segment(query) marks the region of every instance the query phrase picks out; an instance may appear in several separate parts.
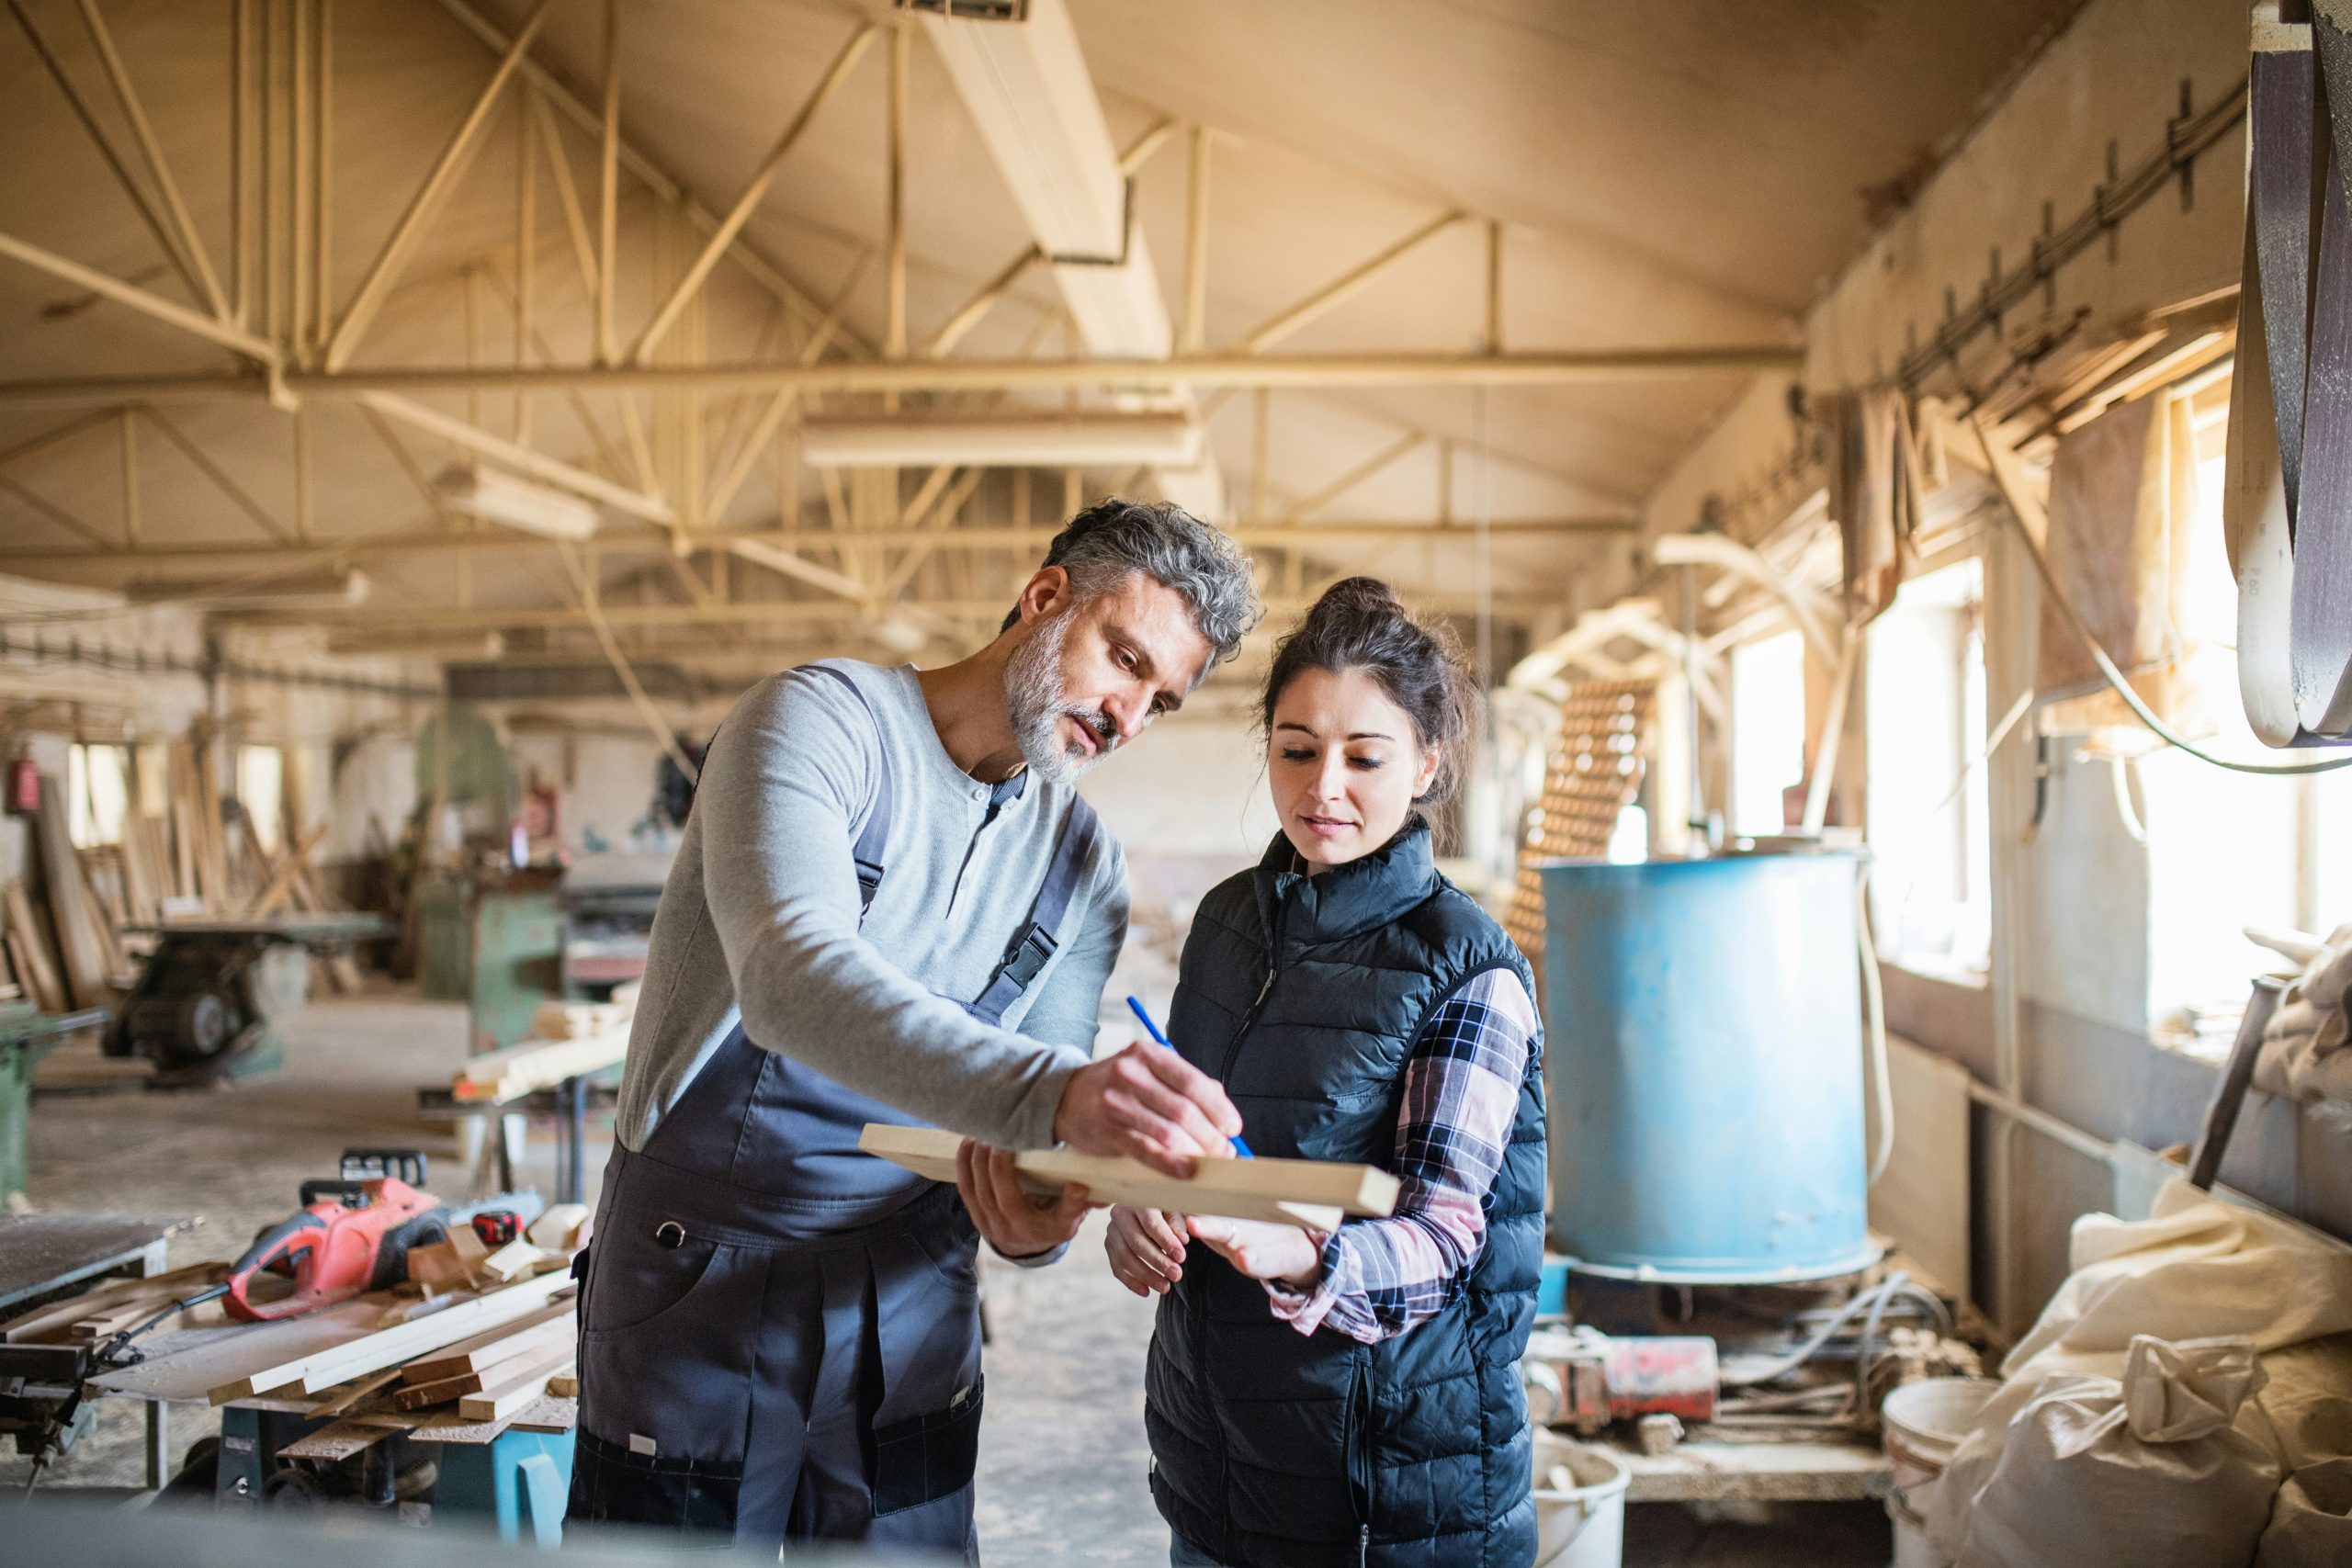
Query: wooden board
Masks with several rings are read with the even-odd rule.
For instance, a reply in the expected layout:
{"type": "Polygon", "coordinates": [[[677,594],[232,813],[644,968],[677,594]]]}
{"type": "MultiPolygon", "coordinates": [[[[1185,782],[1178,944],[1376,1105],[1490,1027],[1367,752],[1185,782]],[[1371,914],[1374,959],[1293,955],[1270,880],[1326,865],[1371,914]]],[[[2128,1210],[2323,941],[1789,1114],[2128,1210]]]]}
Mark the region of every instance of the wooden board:
{"type": "Polygon", "coordinates": [[[526,1040],[510,1047],[471,1057],[451,1083],[455,1099],[469,1103],[494,1102],[514,1098],[618,1064],[627,1055],[629,1032],[626,1025],[604,1033],[562,1041],[526,1040]]]}
{"type": "Polygon", "coordinates": [[[42,1306],[0,1324],[0,1344],[70,1338],[74,1324],[131,1303],[144,1303],[149,1312],[180,1296],[193,1294],[217,1281],[227,1271],[225,1263],[206,1263],[144,1279],[107,1280],[84,1294],[42,1306]]]}
{"type": "MultiPolygon", "coordinates": [[[[1383,1217],[1392,1213],[1399,1187],[1394,1176],[1368,1166],[1290,1159],[1204,1159],[1192,1180],[1170,1179],[1133,1159],[1089,1156],[1058,1149],[1021,1152],[1014,1161],[1024,1189],[1040,1193],[1058,1192],[1066,1184],[1083,1184],[1097,1201],[1297,1225],[1325,1231],[1337,1229],[1343,1213],[1383,1217]]],[[[867,1123],[860,1137],[861,1149],[936,1180],[955,1181],[960,1135],[941,1130],[867,1123]]]]}
{"type": "Polygon", "coordinates": [[[53,777],[44,774],[40,778],[40,805],[35,822],[35,833],[52,922],[68,987],[77,1007],[88,1008],[110,1006],[114,999],[111,983],[113,961],[94,925],[81,863],[70,839],[63,793],[53,777]]]}
{"type": "MultiPolygon", "coordinates": [[[[216,1384],[207,1392],[213,1404],[224,1404],[290,1383],[299,1383],[305,1392],[315,1392],[443,1348],[527,1314],[571,1283],[567,1275],[550,1274],[466,1301],[420,1318],[389,1327],[379,1327],[381,1301],[368,1301],[368,1331],[311,1346],[216,1384]]],[[[265,1326],[271,1330],[291,1330],[324,1314],[265,1326]]]]}
{"type": "MultiPolygon", "coordinates": [[[[145,1344],[146,1360],[91,1379],[92,1387],[101,1392],[151,1399],[203,1400],[216,1388],[281,1363],[291,1354],[324,1351],[354,1341],[376,1330],[382,1308],[381,1299],[362,1297],[298,1318],[269,1325],[237,1324],[183,1331],[145,1344]]],[[[248,1393],[273,1388],[289,1380],[282,1378],[251,1383],[248,1393]]]]}
{"type": "Polygon", "coordinates": [[[517,1415],[512,1424],[514,1429],[537,1432],[557,1433],[572,1431],[578,1424],[578,1403],[575,1397],[556,1395],[552,1389],[559,1379],[549,1379],[550,1394],[517,1415]]]}
{"type": "Polygon", "coordinates": [[[534,1348],[540,1340],[573,1337],[572,1303],[567,1300],[551,1303],[529,1314],[408,1363],[401,1370],[403,1381],[413,1383],[426,1382],[479,1371],[534,1348]]]}
{"type": "Polygon", "coordinates": [[[29,900],[20,884],[11,884],[0,897],[5,903],[11,963],[17,975],[41,1010],[53,1013],[69,1010],[73,1003],[48,938],[33,916],[29,900]]]}
{"type": "Polygon", "coordinates": [[[394,1435],[392,1429],[351,1420],[340,1420],[278,1449],[279,1457],[334,1461],[345,1460],[394,1435]]]}
{"type": "Polygon", "coordinates": [[[462,1417],[478,1420],[508,1419],[546,1396],[550,1378],[572,1371],[574,1349],[567,1346],[562,1351],[476,1393],[463,1395],[458,1402],[458,1413],[462,1417]]]}

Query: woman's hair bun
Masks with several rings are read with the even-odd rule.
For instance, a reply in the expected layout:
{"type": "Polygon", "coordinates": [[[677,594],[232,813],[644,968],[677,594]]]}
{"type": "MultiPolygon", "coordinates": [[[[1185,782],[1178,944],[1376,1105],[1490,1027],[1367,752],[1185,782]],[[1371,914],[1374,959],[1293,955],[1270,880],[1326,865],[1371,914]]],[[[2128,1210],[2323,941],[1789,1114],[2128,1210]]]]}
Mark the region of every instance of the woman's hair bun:
{"type": "Polygon", "coordinates": [[[1331,583],[1295,627],[1278,642],[1260,705],[1261,728],[1271,730],[1277,701],[1291,681],[1308,670],[1361,671],[1373,677],[1412,721],[1419,746],[1440,752],[1440,767],[1422,800],[1432,803],[1448,797],[1462,777],[1468,744],[1478,727],[1483,697],[1458,639],[1444,623],[1423,623],[1413,616],[1386,581],[1360,574],[1331,583]]]}

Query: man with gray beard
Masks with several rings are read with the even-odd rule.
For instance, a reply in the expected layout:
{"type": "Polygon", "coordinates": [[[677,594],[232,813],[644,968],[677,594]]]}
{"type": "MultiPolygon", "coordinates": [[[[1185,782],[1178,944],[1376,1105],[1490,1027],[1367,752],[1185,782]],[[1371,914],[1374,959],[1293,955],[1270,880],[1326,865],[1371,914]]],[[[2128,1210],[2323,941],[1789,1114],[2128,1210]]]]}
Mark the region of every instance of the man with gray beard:
{"type": "Polygon", "coordinates": [[[1200,1156],[1224,1153],[1240,1121],[1216,1081],[1147,1043],[1091,1062],[1100,996],[1124,940],[1128,908],[1124,855],[1072,787],[1079,775],[1182,703],[1258,618],[1248,563],[1229,538],[1173,507],[1108,500],[1069,520],[988,647],[935,671],[830,660],[772,676],[740,700],[712,739],[680,852],[657,910],[592,1247],[579,1259],[581,1410],[570,1505],[574,1521],[715,1531],[765,1549],[789,1539],[857,1540],[977,1556],[971,1491],[981,1406],[977,1243],[1023,1263],[1057,1257],[1085,1213],[1082,1191],[1046,1203],[1021,1193],[1005,1150],[1065,1145],[1187,1175],[1200,1156]],[[936,1124],[966,1134],[956,1188],[924,1180],[857,1150],[867,1121],[936,1124]]]}

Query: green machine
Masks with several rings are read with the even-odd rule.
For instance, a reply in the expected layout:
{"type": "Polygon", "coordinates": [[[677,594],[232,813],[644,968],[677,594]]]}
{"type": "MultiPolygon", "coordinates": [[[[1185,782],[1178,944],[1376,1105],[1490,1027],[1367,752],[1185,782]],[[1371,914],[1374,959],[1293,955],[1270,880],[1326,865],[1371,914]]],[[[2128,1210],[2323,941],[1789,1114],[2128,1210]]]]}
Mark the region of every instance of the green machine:
{"type": "Polygon", "coordinates": [[[28,1178],[28,1122],[32,1079],[38,1062],[74,1032],[104,1024],[108,1017],[104,1009],[58,1014],[43,1014],[30,1001],[0,1001],[0,1204],[10,1195],[26,1192],[28,1178]]]}
{"type": "Polygon", "coordinates": [[[510,1045],[528,1033],[540,1002],[562,996],[561,967],[564,919],[559,891],[560,870],[537,867],[467,878],[443,878],[427,885],[419,897],[419,976],[421,994],[430,998],[467,1001],[471,1016],[469,1050],[476,1054],[510,1045]]]}

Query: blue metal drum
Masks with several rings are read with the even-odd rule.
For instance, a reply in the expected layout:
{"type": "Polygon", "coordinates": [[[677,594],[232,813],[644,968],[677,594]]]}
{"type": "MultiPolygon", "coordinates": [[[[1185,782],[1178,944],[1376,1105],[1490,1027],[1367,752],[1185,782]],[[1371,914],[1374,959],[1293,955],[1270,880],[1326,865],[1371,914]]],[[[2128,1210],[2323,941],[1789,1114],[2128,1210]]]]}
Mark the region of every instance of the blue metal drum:
{"type": "Polygon", "coordinates": [[[1879,1255],[1867,1235],[1863,1059],[1856,931],[1858,858],[1826,852],[1621,864],[1564,861],[1543,868],[1546,913],[1545,997],[1554,1238],[1585,1272],[1684,1284],[1820,1280],[1868,1267],[1879,1255]]]}

